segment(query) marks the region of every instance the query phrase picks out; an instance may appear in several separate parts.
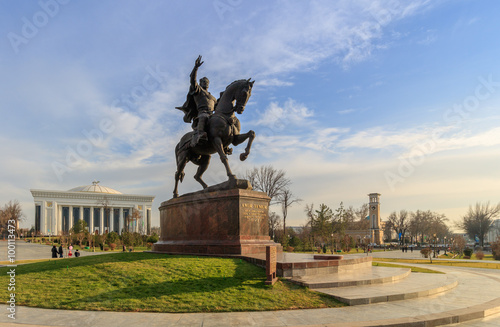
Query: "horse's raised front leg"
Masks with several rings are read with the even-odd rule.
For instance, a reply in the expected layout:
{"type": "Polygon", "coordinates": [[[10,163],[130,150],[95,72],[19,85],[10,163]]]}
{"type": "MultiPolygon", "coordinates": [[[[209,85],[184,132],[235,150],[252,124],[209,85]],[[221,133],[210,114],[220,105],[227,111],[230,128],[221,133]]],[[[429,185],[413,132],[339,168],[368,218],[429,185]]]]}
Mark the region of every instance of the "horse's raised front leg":
{"type": "Polygon", "coordinates": [[[247,139],[249,139],[247,146],[244,153],[240,154],[240,160],[242,161],[246,160],[248,156],[250,153],[251,146],[253,141],[255,137],[255,132],[251,130],[250,131],[244,134],[235,135],[233,139],[233,140],[232,144],[236,146],[242,143],[247,139]]]}
{"type": "Polygon", "coordinates": [[[228,159],[224,151],[223,145],[222,141],[220,137],[215,137],[212,142],[214,147],[218,153],[220,157],[221,161],[224,165],[226,169],[227,175],[230,181],[231,180],[235,180],[235,175],[233,175],[231,170],[229,166],[228,159]]]}

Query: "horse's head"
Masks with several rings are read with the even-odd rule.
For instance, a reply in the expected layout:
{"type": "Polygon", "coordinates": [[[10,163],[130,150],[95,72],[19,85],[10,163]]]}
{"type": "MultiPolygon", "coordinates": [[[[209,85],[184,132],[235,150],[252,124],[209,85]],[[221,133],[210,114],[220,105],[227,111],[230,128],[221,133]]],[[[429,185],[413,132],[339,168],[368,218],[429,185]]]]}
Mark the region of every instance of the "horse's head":
{"type": "Polygon", "coordinates": [[[251,91],[254,83],[256,81],[249,81],[252,79],[250,78],[247,80],[242,80],[241,86],[235,94],[235,98],[236,102],[235,106],[235,110],[238,114],[242,114],[245,108],[245,106],[247,102],[251,95],[251,91]]]}

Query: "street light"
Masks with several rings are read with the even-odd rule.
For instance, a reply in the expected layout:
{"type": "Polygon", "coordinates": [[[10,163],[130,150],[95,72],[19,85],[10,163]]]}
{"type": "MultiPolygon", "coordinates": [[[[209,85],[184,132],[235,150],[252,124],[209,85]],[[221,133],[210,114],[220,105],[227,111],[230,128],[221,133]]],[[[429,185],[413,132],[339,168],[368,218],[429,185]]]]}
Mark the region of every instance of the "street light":
{"type": "Polygon", "coordinates": [[[333,254],[334,253],[333,246],[334,240],[333,239],[334,235],[335,234],[331,233],[331,253],[333,254]]]}
{"type": "Polygon", "coordinates": [[[444,254],[446,255],[447,254],[446,250],[447,252],[447,245],[446,241],[447,237],[445,235],[444,237],[444,247],[445,245],[444,252],[445,250],[444,254]]]}
{"type": "Polygon", "coordinates": [[[436,258],[436,234],[433,234],[434,240],[434,258],[436,258]]]}

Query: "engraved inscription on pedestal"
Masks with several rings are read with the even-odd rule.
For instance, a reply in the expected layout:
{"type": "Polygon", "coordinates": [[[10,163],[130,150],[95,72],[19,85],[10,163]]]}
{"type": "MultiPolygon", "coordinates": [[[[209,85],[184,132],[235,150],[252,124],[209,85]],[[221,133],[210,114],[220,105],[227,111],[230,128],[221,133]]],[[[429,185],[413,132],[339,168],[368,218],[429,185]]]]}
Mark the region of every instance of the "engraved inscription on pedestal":
{"type": "Polygon", "coordinates": [[[250,235],[268,235],[268,201],[255,201],[247,202],[243,200],[240,204],[240,213],[241,225],[246,232],[250,235]]]}
{"type": "Polygon", "coordinates": [[[251,221],[258,221],[267,218],[268,209],[268,205],[264,204],[242,203],[241,206],[241,214],[242,218],[247,219],[251,221]]]}

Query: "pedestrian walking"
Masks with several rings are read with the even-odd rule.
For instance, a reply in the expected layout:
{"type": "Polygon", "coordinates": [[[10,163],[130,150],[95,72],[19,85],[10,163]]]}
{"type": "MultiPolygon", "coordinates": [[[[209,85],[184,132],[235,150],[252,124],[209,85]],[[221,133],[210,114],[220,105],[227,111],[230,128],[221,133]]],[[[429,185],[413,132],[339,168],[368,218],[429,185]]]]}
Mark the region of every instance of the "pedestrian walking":
{"type": "Polygon", "coordinates": [[[63,250],[62,243],[59,248],[58,253],[60,258],[63,258],[63,250]]]}
{"type": "Polygon", "coordinates": [[[52,258],[57,258],[58,256],[58,250],[54,244],[53,247],[51,250],[52,254],[52,258]]]}

